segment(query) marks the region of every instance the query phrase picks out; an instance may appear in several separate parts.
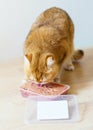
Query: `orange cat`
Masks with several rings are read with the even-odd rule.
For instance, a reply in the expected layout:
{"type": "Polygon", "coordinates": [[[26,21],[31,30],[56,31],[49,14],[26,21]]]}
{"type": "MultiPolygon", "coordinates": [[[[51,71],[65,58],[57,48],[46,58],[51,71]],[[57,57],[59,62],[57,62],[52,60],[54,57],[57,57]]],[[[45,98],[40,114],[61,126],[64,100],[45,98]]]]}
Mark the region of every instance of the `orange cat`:
{"type": "Polygon", "coordinates": [[[83,51],[81,50],[74,51],[74,27],[73,23],[70,17],[64,10],[54,7],[45,11],[37,18],[35,22],[32,26],[31,30],[28,35],[24,45],[24,51],[25,59],[24,68],[27,79],[29,79],[33,80],[37,82],[46,82],[53,81],[60,82],[61,80],[60,76],[62,71],[62,67],[65,67],[65,69],[70,70],[74,70],[74,67],[72,63],[72,60],[77,60],[81,59],[83,55],[83,51]]]}

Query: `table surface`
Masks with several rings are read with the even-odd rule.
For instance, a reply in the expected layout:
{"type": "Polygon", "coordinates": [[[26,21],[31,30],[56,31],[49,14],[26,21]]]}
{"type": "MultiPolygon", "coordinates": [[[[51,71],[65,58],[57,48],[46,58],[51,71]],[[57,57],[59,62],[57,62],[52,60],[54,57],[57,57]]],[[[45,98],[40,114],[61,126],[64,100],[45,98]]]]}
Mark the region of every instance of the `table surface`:
{"type": "Polygon", "coordinates": [[[44,124],[36,124],[28,125],[24,124],[24,117],[25,101],[21,96],[19,90],[19,88],[24,77],[23,66],[23,58],[14,59],[10,61],[0,63],[0,130],[62,130],[62,129],[66,130],[70,129],[71,130],[93,130],[93,48],[85,50],[85,55],[83,59],[78,63],[75,63],[75,70],[73,71],[63,71],[62,82],[62,83],[69,84],[71,87],[70,91],[69,89],[69,94],[75,94],[78,96],[78,100],[80,115],[80,120],[81,121],[72,123],[44,124]]]}

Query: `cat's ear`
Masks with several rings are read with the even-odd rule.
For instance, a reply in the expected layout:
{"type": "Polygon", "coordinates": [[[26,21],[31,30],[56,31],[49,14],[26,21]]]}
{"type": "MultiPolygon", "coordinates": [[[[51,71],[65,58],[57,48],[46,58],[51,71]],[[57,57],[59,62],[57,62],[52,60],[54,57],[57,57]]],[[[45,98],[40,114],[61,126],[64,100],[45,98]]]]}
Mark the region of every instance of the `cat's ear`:
{"type": "Polygon", "coordinates": [[[47,56],[47,66],[50,67],[54,64],[55,61],[53,56],[51,55],[49,56],[47,56]]]}
{"type": "Polygon", "coordinates": [[[30,63],[32,59],[32,54],[25,54],[25,56],[30,63]]]}

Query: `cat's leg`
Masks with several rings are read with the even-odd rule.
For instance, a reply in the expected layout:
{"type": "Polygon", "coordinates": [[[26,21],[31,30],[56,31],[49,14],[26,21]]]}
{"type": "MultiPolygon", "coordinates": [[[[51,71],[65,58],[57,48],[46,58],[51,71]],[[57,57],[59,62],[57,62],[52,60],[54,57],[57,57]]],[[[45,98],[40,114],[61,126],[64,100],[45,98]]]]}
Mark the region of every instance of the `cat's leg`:
{"type": "Polygon", "coordinates": [[[65,64],[64,67],[66,70],[71,70],[69,71],[74,70],[75,67],[74,66],[72,62],[78,62],[81,58],[82,60],[82,58],[84,55],[84,51],[82,50],[75,50],[72,55],[71,58],[68,59],[65,64]]]}
{"type": "Polygon", "coordinates": [[[74,66],[72,62],[71,58],[68,60],[67,60],[64,66],[65,70],[72,71],[73,71],[75,67],[74,66]]]}

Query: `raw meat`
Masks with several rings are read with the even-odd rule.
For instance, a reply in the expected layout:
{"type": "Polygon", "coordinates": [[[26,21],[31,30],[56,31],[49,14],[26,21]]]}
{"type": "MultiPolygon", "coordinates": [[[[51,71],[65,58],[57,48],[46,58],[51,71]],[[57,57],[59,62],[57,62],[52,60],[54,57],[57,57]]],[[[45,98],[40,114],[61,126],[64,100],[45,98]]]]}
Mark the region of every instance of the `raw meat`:
{"type": "Polygon", "coordinates": [[[53,96],[64,94],[67,93],[67,92],[70,87],[71,86],[60,84],[53,82],[48,83],[44,84],[39,84],[38,82],[38,84],[34,82],[30,81],[26,82],[28,83],[25,83],[22,85],[20,90],[23,97],[27,97],[31,95],[39,95],[50,96],[54,95],[53,96]]]}

